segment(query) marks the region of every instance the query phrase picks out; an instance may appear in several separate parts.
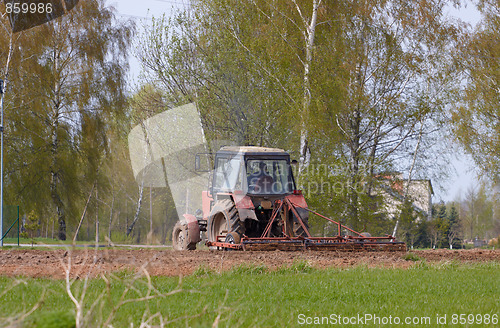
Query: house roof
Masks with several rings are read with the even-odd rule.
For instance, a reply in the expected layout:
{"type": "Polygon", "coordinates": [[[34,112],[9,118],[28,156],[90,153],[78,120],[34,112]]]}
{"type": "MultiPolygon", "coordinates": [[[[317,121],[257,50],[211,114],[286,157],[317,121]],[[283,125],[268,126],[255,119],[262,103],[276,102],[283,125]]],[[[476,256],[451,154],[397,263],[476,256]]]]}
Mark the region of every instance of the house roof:
{"type": "MultiPolygon", "coordinates": [[[[376,175],[377,178],[382,180],[397,181],[405,182],[409,180],[407,179],[400,178],[402,177],[402,173],[398,172],[383,172],[376,175]]],[[[432,195],[434,195],[433,187],[430,179],[411,179],[410,183],[415,182],[426,182],[429,184],[429,188],[432,195]]]]}

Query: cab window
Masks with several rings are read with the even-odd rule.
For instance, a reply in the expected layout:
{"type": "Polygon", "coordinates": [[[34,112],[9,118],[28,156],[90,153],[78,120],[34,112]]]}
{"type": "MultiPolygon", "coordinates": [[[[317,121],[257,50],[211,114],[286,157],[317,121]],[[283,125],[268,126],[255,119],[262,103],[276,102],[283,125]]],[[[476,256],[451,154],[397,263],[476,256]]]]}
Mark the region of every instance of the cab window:
{"type": "Polygon", "coordinates": [[[236,189],[241,189],[240,169],[241,163],[240,159],[235,158],[231,158],[219,157],[216,161],[216,168],[214,174],[214,181],[213,188],[214,190],[233,191],[236,189]]]}
{"type": "Polygon", "coordinates": [[[290,172],[290,166],[286,160],[276,159],[248,159],[246,163],[246,171],[248,188],[247,192],[253,194],[281,194],[293,192],[293,181],[290,172]]]}

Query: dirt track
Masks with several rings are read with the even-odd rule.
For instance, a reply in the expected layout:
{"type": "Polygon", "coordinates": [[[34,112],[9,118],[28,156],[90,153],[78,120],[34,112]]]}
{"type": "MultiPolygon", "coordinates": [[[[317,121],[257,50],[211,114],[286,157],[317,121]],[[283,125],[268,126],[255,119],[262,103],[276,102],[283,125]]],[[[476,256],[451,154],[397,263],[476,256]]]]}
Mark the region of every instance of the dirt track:
{"type": "MultiPolygon", "coordinates": [[[[151,275],[158,275],[175,276],[180,274],[189,275],[202,265],[207,266],[216,271],[227,270],[242,264],[262,264],[272,269],[285,265],[290,265],[295,261],[306,260],[315,268],[340,267],[348,267],[358,265],[365,265],[372,267],[407,268],[415,262],[403,260],[404,253],[371,252],[353,253],[319,252],[308,251],[304,252],[235,252],[211,251],[205,250],[178,252],[170,250],[121,250],[117,249],[93,251],[78,250],[73,251],[57,250],[0,250],[0,275],[13,276],[48,277],[59,279],[64,278],[69,259],[71,259],[71,276],[83,277],[88,273],[93,276],[103,273],[124,270],[130,270],[137,271],[143,265],[151,275]]],[[[420,258],[432,262],[448,261],[473,262],[500,261],[500,250],[427,250],[413,252],[420,258]]]]}

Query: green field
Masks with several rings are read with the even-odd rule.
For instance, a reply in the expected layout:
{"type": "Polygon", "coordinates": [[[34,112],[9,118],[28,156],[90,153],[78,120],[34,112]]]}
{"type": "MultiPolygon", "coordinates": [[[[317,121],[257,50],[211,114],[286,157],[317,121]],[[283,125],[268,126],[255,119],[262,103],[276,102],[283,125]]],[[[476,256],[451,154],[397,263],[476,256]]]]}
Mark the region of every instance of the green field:
{"type": "MultiPolygon", "coordinates": [[[[167,327],[210,327],[217,321],[219,327],[299,327],[322,320],[332,326],[360,326],[358,315],[365,327],[391,326],[426,327],[446,326],[455,327],[473,326],[482,327],[497,327],[500,314],[500,263],[464,264],[451,262],[430,265],[425,262],[416,262],[410,269],[373,269],[360,266],[349,269],[315,270],[302,261],[292,266],[271,272],[264,266],[242,266],[225,273],[219,274],[201,267],[194,274],[179,281],[177,277],[151,277],[151,284],[145,277],[137,279],[133,273],[125,272],[89,281],[85,290],[85,279],[80,279],[73,283],[71,290],[79,301],[84,288],[82,327],[99,327],[111,316],[112,327],[139,327],[142,320],[152,317],[151,325],[160,326],[160,315],[167,327]],[[460,324],[460,319],[472,322],[489,320],[489,324],[460,324]],[[420,324],[403,324],[407,317],[420,324]],[[446,325],[436,325],[437,317],[443,322],[446,314],[446,325]],[[150,299],[133,302],[137,297],[150,299]],[[119,306],[120,300],[130,302],[119,306]],[[179,288],[179,292],[165,295],[179,288]],[[347,320],[358,325],[347,324],[347,320]],[[401,324],[393,324],[399,319],[401,324]]],[[[29,311],[38,304],[37,308],[23,320],[23,327],[71,327],[75,322],[75,307],[65,290],[65,281],[45,279],[1,278],[0,321],[5,325],[16,316],[29,311]]]]}

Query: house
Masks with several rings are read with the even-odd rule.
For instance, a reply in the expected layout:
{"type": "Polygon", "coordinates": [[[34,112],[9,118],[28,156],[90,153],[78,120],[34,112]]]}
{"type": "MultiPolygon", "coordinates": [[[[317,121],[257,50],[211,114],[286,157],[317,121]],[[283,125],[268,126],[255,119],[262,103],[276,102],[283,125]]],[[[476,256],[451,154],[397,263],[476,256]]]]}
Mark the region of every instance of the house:
{"type": "Polygon", "coordinates": [[[400,209],[403,204],[406,195],[411,201],[413,207],[417,212],[422,214],[426,219],[431,219],[432,215],[432,195],[434,194],[432,186],[431,180],[427,179],[411,179],[413,180],[404,179],[402,173],[384,173],[377,176],[379,183],[375,191],[376,194],[382,196],[386,213],[388,213],[391,218],[398,218],[400,213],[400,209]]]}

